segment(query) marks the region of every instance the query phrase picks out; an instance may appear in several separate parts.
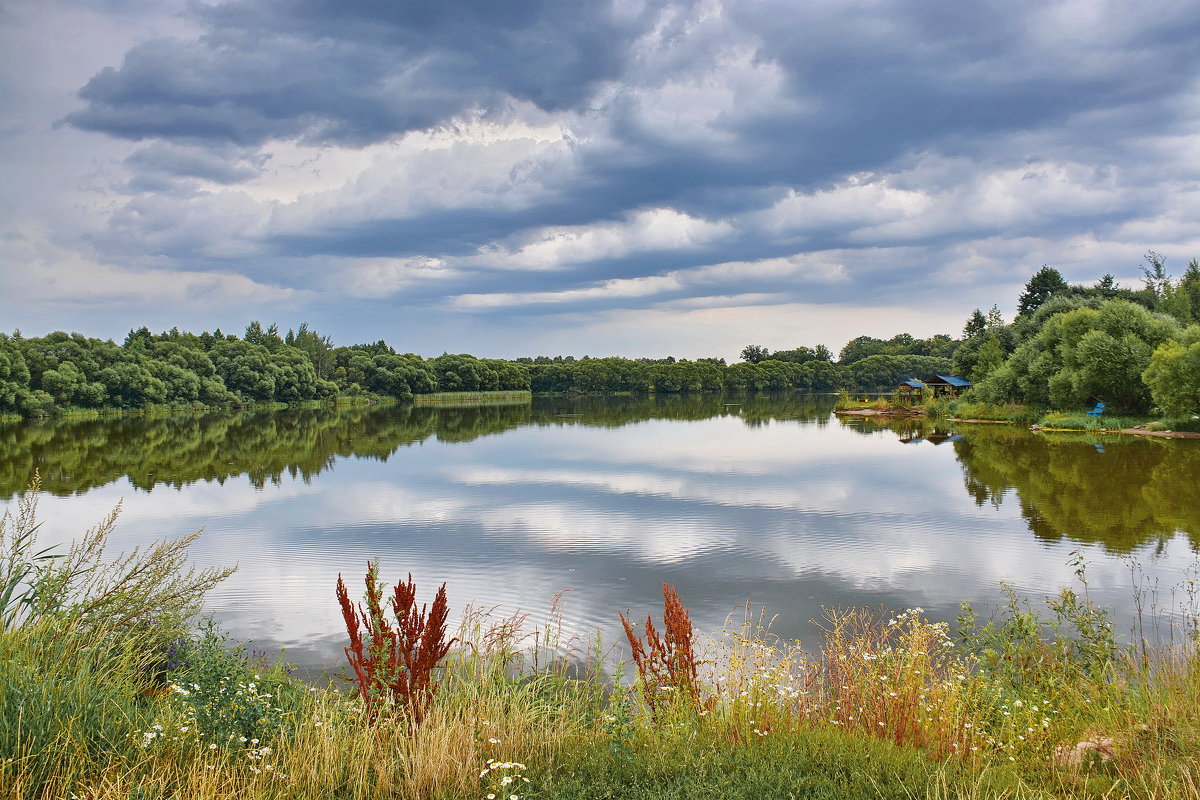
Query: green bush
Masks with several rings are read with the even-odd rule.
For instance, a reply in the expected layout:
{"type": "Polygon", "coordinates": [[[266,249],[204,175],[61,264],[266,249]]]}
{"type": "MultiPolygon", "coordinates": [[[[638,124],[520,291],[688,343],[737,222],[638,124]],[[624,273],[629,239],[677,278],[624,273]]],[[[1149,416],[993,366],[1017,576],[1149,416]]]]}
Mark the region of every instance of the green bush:
{"type": "Polygon", "coordinates": [[[243,645],[226,650],[226,638],[210,618],[202,622],[198,632],[169,649],[166,676],[170,691],[187,706],[205,743],[216,743],[219,747],[237,749],[272,741],[291,732],[295,724],[295,712],[304,693],[289,677],[285,664],[269,664],[262,654],[255,651],[247,659],[243,645]]]}
{"type": "Polygon", "coordinates": [[[1200,416],[1192,416],[1183,418],[1166,419],[1162,421],[1161,427],[1166,430],[1192,432],[1200,432],[1200,416]]]}

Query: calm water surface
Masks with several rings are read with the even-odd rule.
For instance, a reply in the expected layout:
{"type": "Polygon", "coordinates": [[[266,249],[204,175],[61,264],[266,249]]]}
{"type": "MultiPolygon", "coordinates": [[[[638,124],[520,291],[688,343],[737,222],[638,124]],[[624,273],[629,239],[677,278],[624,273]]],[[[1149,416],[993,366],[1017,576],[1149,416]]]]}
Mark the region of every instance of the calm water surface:
{"type": "Polygon", "coordinates": [[[1071,553],[1084,554],[1091,597],[1114,608],[1124,630],[1133,617],[1133,561],[1144,586],[1157,586],[1160,606],[1194,566],[1200,541],[1200,442],[1037,434],[1006,426],[890,427],[832,417],[832,398],[805,397],[535,400],[532,405],[467,409],[402,407],[191,415],[0,426],[0,493],[10,500],[37,467],[44,479],[40,510],[47,540],[70,540],[123,499],[124,508],[113,545],[117,550],[203,527],[193,555],[200,565],[238,563],[239,571],[210,595],[209,607],[233,637],[278,650],[311,670],[338,666],[344,636],[333,590],[340,571],[359,589],[366,560],[378,558],[389,581],[411,572],[426,598],[445,580],[452,605],[529,611],[534,621],[546,619],[554,595],[562,591],[567,634],[616,640],[618,611],[661,613],[661,583],[675,583],[699,627],[715,630],[746,600],[778,614],[775,632],[815,643],[812,619],[827,605],[921,606],[933,617],[953,620],[961,600],[995,604],[1003,580],[1036,599],[1072,582],[1071,553]]]}

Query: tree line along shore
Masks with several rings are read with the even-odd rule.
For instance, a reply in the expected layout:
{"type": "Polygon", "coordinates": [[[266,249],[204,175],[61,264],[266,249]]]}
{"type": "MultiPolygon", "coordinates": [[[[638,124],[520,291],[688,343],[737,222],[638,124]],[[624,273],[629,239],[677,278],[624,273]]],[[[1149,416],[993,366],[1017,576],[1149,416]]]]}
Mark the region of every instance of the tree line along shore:
{"type": "Polygon", "coordinates": [[[404,401],[435,393],[513,391],[568,394],[717,392],[722,391],[887,391],[906,379],[951,374],[971,380],[971,398],[992,405],[1019,403],[1041,408],[1078,409],[1100,400],[1117,412],[1185,417],[1200,411],[1200,267],[1194,259],[1180,279],[1172,280],[1160,255],[1149,253],[1144,289],[1121,288],[1107,274],[1091,286],[1069,285],[1055,268],[1044,267],[1031,277],[1019,299],[1017,317],[1006,323],[995,305],[987,315],[977,309],[967,319],[960,336],[941,334],[922,340],[903,332],[885,340],[863,335],[848,342],[836,356],[824,345],[773,351],[761,345],[746,345],[739,361],[728,365],[722,357],[699,359],[543,356],[506,360],[447,353],[433,358],[398,352],[384,341],[343,347],[304,324],[281,335],[277,326],[251,322],[243,333],[131,330],[122,343],[58,331],[39,337],[0,333],[0,414],[36,417],[70,413],[388,399],[404,401]]]}

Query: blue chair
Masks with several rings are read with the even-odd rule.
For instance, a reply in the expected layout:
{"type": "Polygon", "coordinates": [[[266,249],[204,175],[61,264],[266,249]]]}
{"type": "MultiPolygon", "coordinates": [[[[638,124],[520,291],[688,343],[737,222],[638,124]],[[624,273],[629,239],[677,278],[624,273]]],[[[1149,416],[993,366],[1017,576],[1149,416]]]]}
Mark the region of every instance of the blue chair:
{"type": "Polygon", "coordinates": [[[1105,408],[1105,404],[1102,402],[1098,402],[1095,407],[1091,410],[1087,412],[1087,416],[1092,417],[1097,417],[1101,416],[1105,408]]]}

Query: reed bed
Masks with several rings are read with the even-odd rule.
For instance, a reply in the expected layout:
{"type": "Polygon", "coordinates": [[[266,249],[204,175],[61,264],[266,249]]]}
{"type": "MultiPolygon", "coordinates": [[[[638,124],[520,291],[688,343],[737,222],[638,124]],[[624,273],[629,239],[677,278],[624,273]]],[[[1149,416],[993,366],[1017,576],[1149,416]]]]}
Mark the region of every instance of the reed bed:
{"type": "Polygon", "coordinates": [[[412,397],[412,402],[417,405],[435,405],[451,407],[474,407],[482,405],[505,405],[528,404],[532,398],[532,393],[527,390],[499,390],[497,391],[462,392],[441,392],[426,394],[417,394],[412,397]]]}

